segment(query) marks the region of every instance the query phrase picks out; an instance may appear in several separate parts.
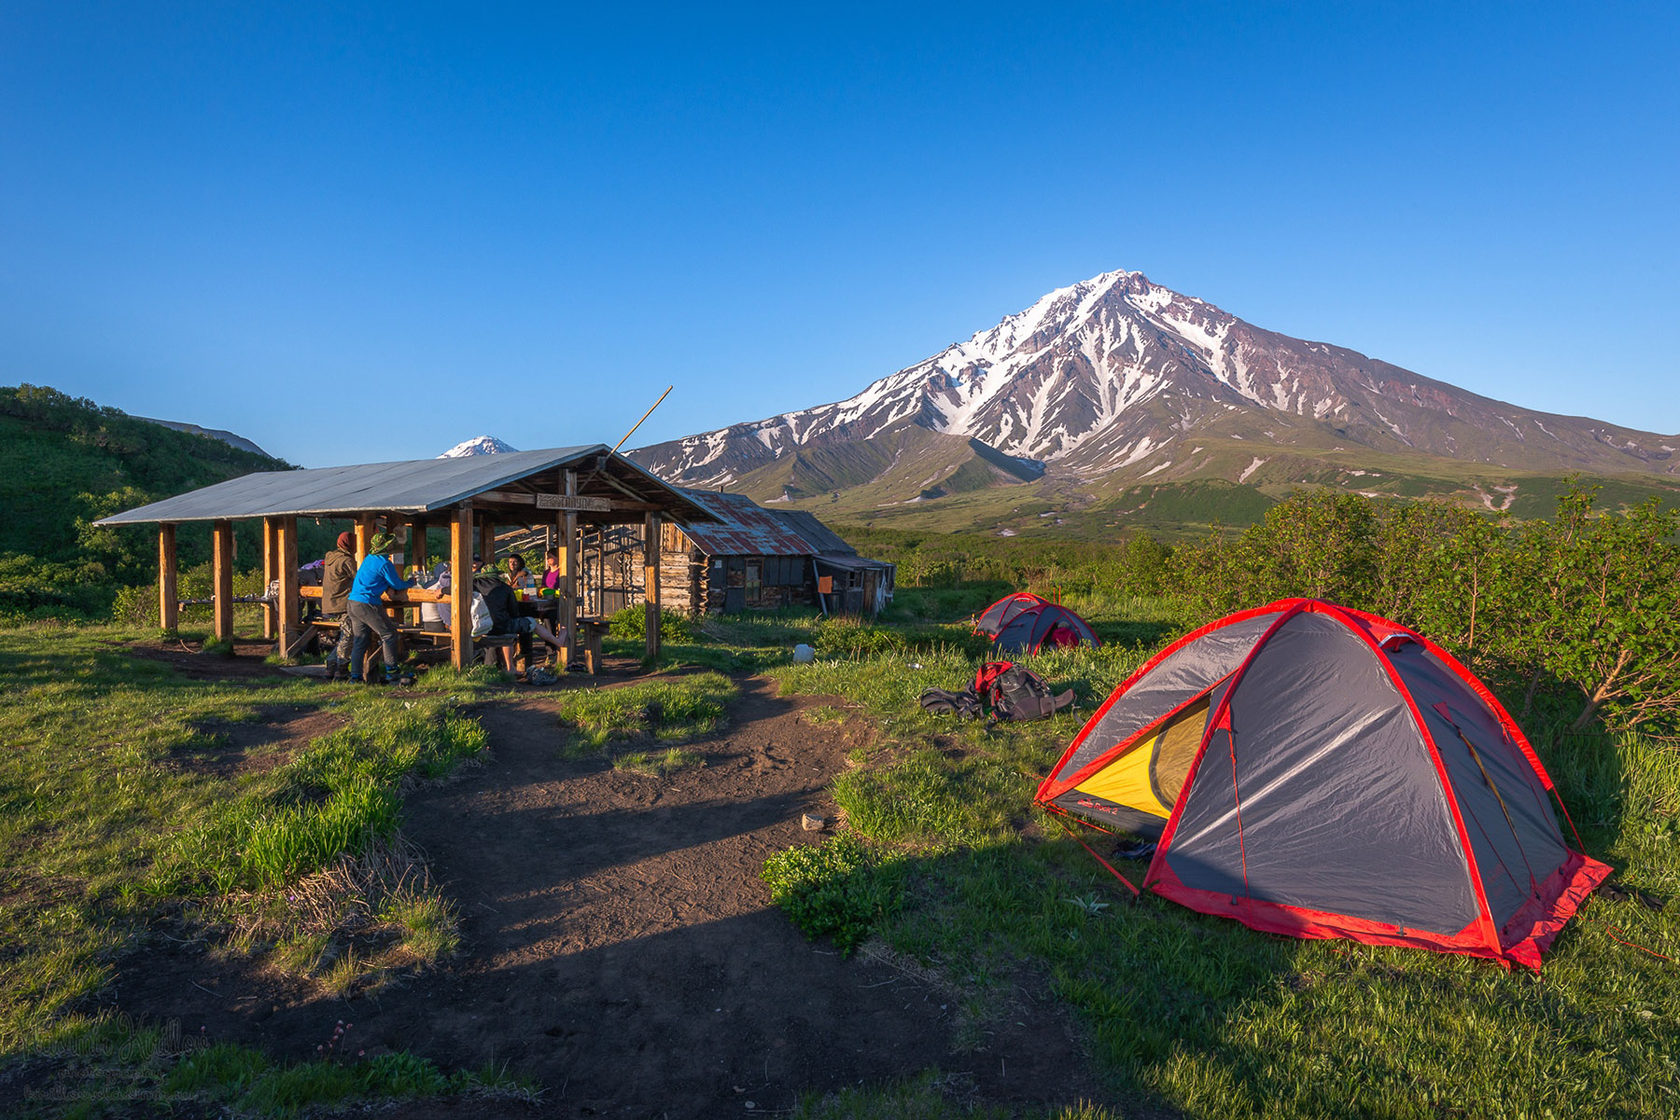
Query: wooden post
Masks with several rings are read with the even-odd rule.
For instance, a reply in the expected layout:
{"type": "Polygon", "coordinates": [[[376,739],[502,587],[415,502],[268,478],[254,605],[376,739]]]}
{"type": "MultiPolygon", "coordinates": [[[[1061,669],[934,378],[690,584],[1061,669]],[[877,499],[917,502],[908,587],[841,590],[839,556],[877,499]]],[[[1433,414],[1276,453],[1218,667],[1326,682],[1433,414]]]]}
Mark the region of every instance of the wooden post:
{"type": "Polygon", "coordinates": [[[473,510],[469,501],[459,507],[451,524],[450,562],[452,597],[451,607],[452,663],[458,669],[466,669],[473,661],[473,645],[471,631],[473,510]]]}
{"type": "Polygon", "coordinates": [[[477,544],[473,551],[482,556],[483,563],[487,566],[494,564],[496,547],[495,540],[494,525],[487,516],[478,526],[477,537],[477,544]]]}
{"type": "Polygon", "coordinates": [[[233,530],[230,520],[217,520],[213,524],[213,630],[215,641],[230,641],[233,637],[232,562],[233,530]]]}
{"type": "MultiPolygon", "coordinates": [[[[575,510],[564,510],[559,519],[557,549],[559,553],[559,580],[560,612],[558,622],[567,628],[564,647],[560,652],[560,661],[563,668],[570,668],[578,649],[578,621],[579,563],[578,518],[575,510]]],[[[567,496],[577,496],[577,475],[575,470],[566,470],[565,475],[565,492],[567,496]]]]}
{"type": "MultiPolygon", "coordinates": [[[[276,539],[276,527],[274,518],[263,518],[263,544],[264,594],[277,578],[276,539]]],[[[265,603],[263,607],[263,639],[268,640],[275,640],[278,614],[276,603],[265,603]]]]}
{"type": "Polygon", "coordinates": [[[160,628],[166,631],[174,631],[178,624],[176,526],[172,523],[164,523],[159,526],[158,552],[159,562],[159,618],[160,628]]]}
{"type": "Polygon", "coordinates": [[[297,517],[286,516],[276,519],[275,547],[278,587],[277,621],[278,635],[278,652],[284,657],[301,636],[302,629],[298,572],[299,566],[297,517]]]}
{"type": "Polygon", "coordinates": [[[358,515],[355,526],[355,554],[358,567],[368,554],[370,541],[376,530],[376,523],[374,515],[368,514],[358,515]]]}
{"type": "Polygon", "coordinates": [[[660,648],[661,628],[660,593],[659,579],[660,571],[660,517],[654,513],[647,513],[644,519],[644,595],[646,606],[646,634],[645,657],[650,662],[658,656],[660,648]]]}
{"type": "MultiPolygon", "coordinates": [[[[429,524],[426,519],[414,519],[410,525],[410,537],[409,560],[421,574],[423,580],[429,561],[427,533],[429,524]]],[[[418,627],[422,625],[422,616],[419,607],[414,607],[413,612],[412,625],[418,627]]]]}

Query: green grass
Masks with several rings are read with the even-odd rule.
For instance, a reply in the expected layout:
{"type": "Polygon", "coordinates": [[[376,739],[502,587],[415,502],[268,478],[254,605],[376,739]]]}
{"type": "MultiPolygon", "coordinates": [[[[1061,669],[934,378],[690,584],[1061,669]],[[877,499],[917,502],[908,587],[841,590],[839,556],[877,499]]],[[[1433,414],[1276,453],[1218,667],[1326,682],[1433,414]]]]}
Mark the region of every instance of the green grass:
{"type": "Polygon", "coordinates": [[[661,752],[630,752],[614,758],[614,768],[653,777],[665,777],[682,770],[704,765],[704,757],[694,752],[672,747],[661,752]]]}
{"type": "MultiPolygon", "coordinates": [[[[373,971],[425,966],[455,950],[455,916],[445,900],[406,864],[391,871],[389,851],[402,790],[408,781],[440,775],[484,748],[483,730],[457,710],[483,688],[475,675],[430,674],[419,688],[396,693],[332,688],[301,678],[194,680],[130,652],[126,643],[144,635],[112,627],[0,629],[0,742],[0,945],[0,1059],[75,1053],[52,1086],[94,1108],[107,1086],[114,1102],[134,1091],[161,1092],[190,1050],[162,1034],[85,1011],[122,955],[143,945],[149,924],[161,914],[201,915],[231,929],[229,951],[267,954],[271,964],[313,974],[328,988],[364,983],[373,971]],[[275,711],[333,713],[343,724],[291,756],[259,744],[232,758],[227,741],[239,725],[275,711]],[[383,959],[343,940],[335,923],[344,908],[360,906],[394,935],[383,959]]],[[[339,1072],[264,1066],[271,1088],[237,1098],[243,1110],[272,1114],[338,1082],[339,1072]]],[[[354,1093],[380,1095],[360,1072],[354,1093]]]]}
{"type": "MultiPolygon", "coordinates": [[[[1553,946],[1539,978],[1460,956],[1269,936],[1147,896],[1137,902],[1052,822],[1027,808],[1034,788],[1095,704],[1177,631],[1169,604],[1091,597],[1079,607],[1100,627],[1144,640],[1025,659],[1056,688],[1076,688],[1080,712],[1034,723],[993,727],[926,715],[913,702],[923,687],[958,688],[974,662],[956,649],[881,648],[801,666],[772,664],[783,691],[841,695],[877,725],[878,745],[863,763],[837,777],[832,791],[854,833],[893,867],[902,901],[864,913],[843,904],[858,874],[847,865],[802,887],[808,894],[831,890],[829,929],[848,947],[864,932],[956,985],[962,1015],[981,1025],[1004,1016],[1025,985],[1041,984],[1076,1014],[1098,1072],[1114,1084],[1117,1099],[1194,1116],[1671,1116],[1680,1110],[1680,978],[1675,965],[1619,943],[1615,936],[1680,960],[1680,750],[1636,735],[1562,732],[1569,712],[1537,710],[1528,729],[1585,835],[1588,851],[1617,865],[1622,881],[1674,900],[1660,915],[1633,903],[1594,897],[1553,946]]],[[[964,1115],[960,1101],[912,1082],[806,1105],[819,1116],[964,1115]]],[[[796,905],[789,909],[803,927],[811,918],[796,905]]],[[[1119,865],[1137,882],[1143,865],[1119,865]]]]}
{"type": "Polygon", "coordinates": [[[562,693],[556,698],[563,734],[562,751],[570,756],[601,752],[611,748],[652,741],[676,743],[707,734],[722,726],[727,703],[738,691],[727,678],[713,671],[610,688],[593,688],[562,693]]]}

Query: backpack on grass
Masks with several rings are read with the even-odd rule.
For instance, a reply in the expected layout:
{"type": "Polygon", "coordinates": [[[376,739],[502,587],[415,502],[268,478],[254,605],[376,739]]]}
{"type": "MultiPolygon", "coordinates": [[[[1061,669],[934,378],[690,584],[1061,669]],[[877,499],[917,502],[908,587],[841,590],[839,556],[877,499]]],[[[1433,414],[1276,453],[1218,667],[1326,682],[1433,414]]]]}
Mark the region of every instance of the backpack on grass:
{"type": "Polygon", "coordinates": [[[999,720],[1024,721],[1046,717],[1072,704],[1075,695],[1071,689],[1056,696],[1043,679],[1031,671],[1007,661],[983,663],[976,674],[973,691],[989,704],[994,718],[999,720]]]}
{"type": "Polygon", "coordinates": [[[923,690],[919,698],[920,705],[926,711],[933,713],[947,713],[954,714],[962,718],[977,718],[984,713],[979,695],[971,690],[956,692],[934,688],[923,690]]]}

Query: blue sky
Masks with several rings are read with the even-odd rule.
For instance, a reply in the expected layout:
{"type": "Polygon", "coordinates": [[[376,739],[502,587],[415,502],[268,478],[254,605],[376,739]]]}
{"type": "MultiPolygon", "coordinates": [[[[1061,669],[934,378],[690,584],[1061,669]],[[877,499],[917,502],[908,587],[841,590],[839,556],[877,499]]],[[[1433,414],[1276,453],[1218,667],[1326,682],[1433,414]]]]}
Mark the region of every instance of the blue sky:
{"type": "Polygon", "coordinates": [[[1132,269],[1272,330],[1340,344],[1506,401],[1680,433],[1674,336],[1680,292],[1680,6],[1666,5],[864,5],[800,13],[787,6],[637,8],[629,15],[515,6],[7,2],[0,25],[0,384],[43,383],[133,412],[232,429],[303,466],[427,456],[484,432],[523,448],[615,441],[669,383],[677,387],[631,446],[838,399],[1028,305],[1044,292],[1114,268],[1132,269]]]}

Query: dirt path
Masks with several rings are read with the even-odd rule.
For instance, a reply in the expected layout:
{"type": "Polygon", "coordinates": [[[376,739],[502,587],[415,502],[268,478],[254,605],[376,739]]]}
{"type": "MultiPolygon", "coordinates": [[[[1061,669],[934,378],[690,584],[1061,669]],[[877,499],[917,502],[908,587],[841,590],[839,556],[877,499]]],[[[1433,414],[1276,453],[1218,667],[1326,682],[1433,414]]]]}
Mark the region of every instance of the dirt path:
{"type": "MultiPolygon", "coordinates": [[[[240,964],[162,951],[132,962],[118,982],[123,1009],[297,1057],[307,1056],[340,1018],[351,1021],[358,1049],[408,1049],[455,1069],[495,1061],[546,1086],[536,1113],[557,1116],[713,1117],[791,1108],[800,1095],[937,1070],[991,1103],[1045,1102],[1095,1096],[1064,1018],[1055,1007],[1031,999],[978,1050],[953,1050],[954,1000],[884,964],[839,957],[828,943],[809,943],[770,903],[758,872],[768,854],[813,838],[798,823],[803,812],[834,816],[824,790],[866,731],[860,724],[809,724],[799,712],[824,700],[778,698],[770,681],[745,679],[724,731],[692,745],[706,763],[664,780],[618,772],[601,760],[564,760],[551,695],[530,690],[480,709],[494,756],[485,766],[408,797],[404,832],[427,852],[436,879],[462,912],[463,950],[445,966],[404,986],[342,1001],[240,964]]],[[[484,1106],[436,1101],[423,1114],[464,1116],[484,1106]]]]}

